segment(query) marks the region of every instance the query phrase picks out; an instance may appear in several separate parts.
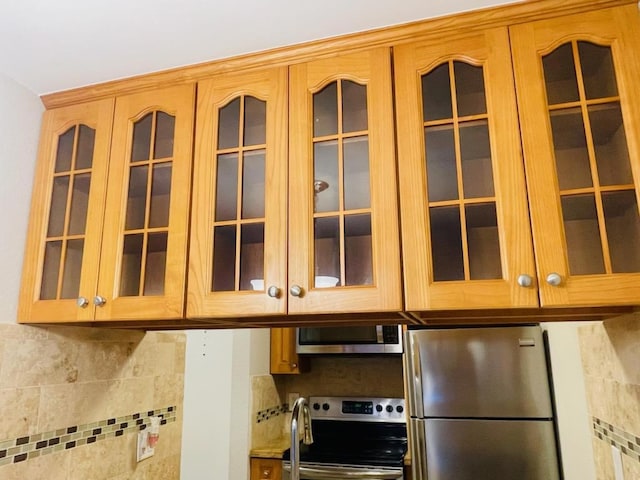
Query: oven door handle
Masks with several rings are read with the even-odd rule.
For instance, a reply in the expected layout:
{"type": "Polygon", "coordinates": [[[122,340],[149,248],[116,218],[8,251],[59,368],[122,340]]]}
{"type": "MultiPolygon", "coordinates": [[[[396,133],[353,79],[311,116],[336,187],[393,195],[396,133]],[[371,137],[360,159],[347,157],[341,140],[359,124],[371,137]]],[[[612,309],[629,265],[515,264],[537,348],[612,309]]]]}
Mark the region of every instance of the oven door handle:
{"type": "MultiPolygon", "coordinates": [[[[389,480],[396,480],[401,479],[403,475],[401,471],[363,470],[349,470],[338,467],[326,468],[319,468],[304,466],[300,466],[300,477],[311,480],[317,480],[334,479],[338,480],[345,479],[389,480]]],[[[283,469],[290,472],[290,465],[284,465],[283,469]]]]}

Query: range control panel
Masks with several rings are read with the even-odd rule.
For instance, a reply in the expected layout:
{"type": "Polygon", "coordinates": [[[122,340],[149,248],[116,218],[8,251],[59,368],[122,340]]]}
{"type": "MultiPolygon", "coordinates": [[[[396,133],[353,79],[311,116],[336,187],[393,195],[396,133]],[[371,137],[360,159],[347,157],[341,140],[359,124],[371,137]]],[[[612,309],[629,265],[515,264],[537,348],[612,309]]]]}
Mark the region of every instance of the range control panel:
{"type": "Polygon", "coordinates": [[[309,402],[311,417],[317,419],[354,421],[388,422],[401,423],[406,422],[405,409],[405,402],[403,398],[341,397],[310,397],[309,402]]]}

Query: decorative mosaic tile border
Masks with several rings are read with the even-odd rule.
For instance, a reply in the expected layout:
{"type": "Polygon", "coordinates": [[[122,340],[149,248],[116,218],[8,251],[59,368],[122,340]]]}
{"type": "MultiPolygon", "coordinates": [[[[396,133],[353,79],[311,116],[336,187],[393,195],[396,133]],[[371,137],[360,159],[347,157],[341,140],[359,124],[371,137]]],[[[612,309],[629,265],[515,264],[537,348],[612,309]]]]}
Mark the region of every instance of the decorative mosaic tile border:
{"type": "Polygon", "coordinates": [[[627,432],[598,418],[593,417],[593,424],[592,422],[594,436],[618,448],[622,453],[639,462],[640,462],[640,437],[627,432]]]}
{"type": "Polygon", "coordinates": [[[256,423],[260,423],[288,412],[289,410],[289,405],[285,403],[278,406],[273,407],[257,412],[256,417],[256,423]]]}
{"type": "Polygon", "coordinates": [[[137,413],[121,417],[117,417],[88,424],[74,426],[4,441],[0,441],[0,467],[8,464],[21,462],[52,453],[94,443],[109,438],[118,437],[143,430],[150,426],[150,417],[157,416],[162,417],[161,425],[165,425],[176,421],[176,405],[164,408],[137,413]]]}

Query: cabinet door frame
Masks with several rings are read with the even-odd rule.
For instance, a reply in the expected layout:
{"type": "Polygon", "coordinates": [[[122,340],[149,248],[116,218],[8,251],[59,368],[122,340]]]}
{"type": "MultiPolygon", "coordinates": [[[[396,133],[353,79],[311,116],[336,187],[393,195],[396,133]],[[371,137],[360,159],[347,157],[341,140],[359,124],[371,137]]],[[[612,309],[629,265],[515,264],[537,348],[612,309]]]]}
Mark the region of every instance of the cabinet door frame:
{"type": "Polygon", "coordinates": [[[541,62],[541,57],[562,44],[574,40],[584,40],[611,47],[627,141],[637,202],[640,206],[640,95],[637,90],[637,80],[640,76],[640,62],[636,53],[640,50],[640,29],[637,6],[633,4],[625,6],[518,25],[510,28],[513,60],[518,97],[528,189],[541,301],[541,306],[580,306],[637,304],[640,297],[640,273],[610,274],[575,276],[569,275],[568,257],[564,247],[565,241],[561,207],[559,201],[559,189],[555,171],[555,158],[541,62]],[[555,287],[546,283],[545,278],[552,271],[561,275],[562,283],[555,287]]]}
{"type": "Polygon", "coordinates": [[[407,310],[501,308],[538,306],[535,282],[527,289],[518,284],[518,275],[527,274],[533,278],[535,273],[515,96],[510,60],[508,31],[501,27],[466,36],[401,45],[394,49],[401,214],[405,303],[407,310]],[[501,256],[502,278],[493,280],[434,281],[429,218],[425,147],[422,106],[421,76],[450,59],[483,66],[497,216],[501,256]]]}
{"type": "Polygon", "coordinates": [[[113,98],[45,111],[43,115],[37,164],[31,205],[29,226],[25,251],[18,315],[18,322],[64,322],[73,321],[84,322],[93,320],[94,307],[91,301],[96,292],[102,234],[104,206],[107,182],[114,102],[113,98]],[[84,308],[79,307],[76,299],[43,300],[39,299],[43,272],[44,250],[48,224],[54,173],[59,135],[78,123],[95,129],[94,152],[91,173],[90,195],[88,200],[87,215],[80,283],[79,296],[85,297],[90,303],[84,308]]]}
{"type": "Polygon", "coordinates": [[[106,202],[102,255],[97,294],[105,298],[107,303],[96,309],[96,320],[132,320],[181,319],[184,314],[184,302],[186,287],[187,248],[191,183],[192,148],[195,96],[195,84],[189,84],[116,98],[108,191],[106,202]],[[175,116],[175,123],[171,183],[170,202],[164,284],[164,294],[156,296],[121,296],[119,292],[129,181],[130,162],[134,122],[156,109],[175,116]]]}
{"type": "Polygon", "coordinates": [[[289,286],[299,285],[303,294],[295,297],[288,291],[288,313],[320,313],[401,311],[402,305],[397,198],[390,54],[389,48],[381,47],[371,50],[294,65],[290,67],[289,208],[289,247],[288,252],[289,286]],[[315,275],[313,260],[314,239],[313,224],[313,186],[312,95],[329,83],[340,79],[354,80],[367,86],[372,238],[373,284],[364,286],[344,286],[332,288],[313,288],[315,275]]]}
{"type": "Polygon", "coordinates": [[[287,156],[287,71],[285,67],[240,74],[227,75],[200,82],[198,86],[198,94],[194,178],[189,269],[187,316],[191,318],[206,317],[241,317],[280,314],[286,313],[287,296],[284,292],[286,288],[286,235],[287,215],[286,208],[287,156]],[[215,197],[216,174],[213,160],[217,149],[218,109],[241,95],[253,96],[266,102],[267,122],[265,168],[265,214],[264,279],[265,291],[212,291],[213,229],[209,227],[215,211],[215,197]],[[267,293],[268,286],[276,286],[281,292],[278,297],[270,297],[267,293]]]}

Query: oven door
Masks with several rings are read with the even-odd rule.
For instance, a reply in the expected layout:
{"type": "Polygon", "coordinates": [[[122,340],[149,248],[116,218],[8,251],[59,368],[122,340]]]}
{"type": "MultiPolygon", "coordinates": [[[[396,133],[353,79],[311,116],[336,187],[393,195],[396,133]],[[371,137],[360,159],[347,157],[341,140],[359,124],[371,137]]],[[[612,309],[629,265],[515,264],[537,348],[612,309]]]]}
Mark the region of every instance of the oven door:
{"type": "MultiPolygon", "coordinates": [[[[300,468],[300,480],[357,480],[361,479],[374,480],[403,480],[403,469],[400,467],[391,467],[365,466],[334,464],[326,464],[302,462],[300,468]]],[[[283,461],[283,469],[282,480],[290,480],[290,473],[291,467],[289,461],[283,461]]]]}

